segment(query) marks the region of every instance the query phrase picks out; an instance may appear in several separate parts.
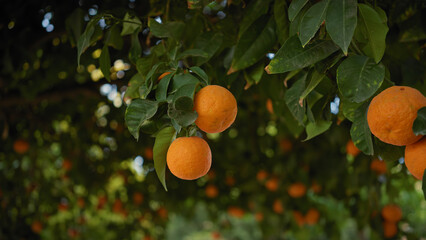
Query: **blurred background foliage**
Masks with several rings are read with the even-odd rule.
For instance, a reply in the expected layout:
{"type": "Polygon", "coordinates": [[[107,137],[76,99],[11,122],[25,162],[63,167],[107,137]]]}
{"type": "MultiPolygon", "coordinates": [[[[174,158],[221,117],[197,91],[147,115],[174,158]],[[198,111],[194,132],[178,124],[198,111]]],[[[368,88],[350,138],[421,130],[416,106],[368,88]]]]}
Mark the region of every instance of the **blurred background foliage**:
{"type": "MultiPolygon", "coordinates": [[[[91,46],[82,57],[80,67],[76,63],[77,53],[72,33],[79,26],[81,32],[89,18],[100,12],[108,12],[121,17],[130,10],[140,16],[157,17],[168,11],[170,19],[184,19],[188,9],[187,2],[174,0],[126,1],[16,1],[3,2],[1,23],[0,128],[1,132],[0,161],[0,239],[273,239],[383,239],[386,231],[381,211],[386,204],[398,204],[404,215],[397,225],[396,239],[418,239],[426,236],[426,207],[420,183],[408,174],[402,158],[377,159],[350,149],[350,121],[339,121],[339,98],[334,99],[330,106],[334,122],[330,130],[321,136],[305,142],[302,129],[286,127],[292,120],[282,98],[285,88],[280,76],[264,74],[260,82],[251,86],[243,74],[226,76],[226,70],[217,72],[215,63],[224,65],[226,51],[214,56],[204,68],[215,84],[230,85],[238,100],[239,112],[233,127],[223,133],[206,135],[213,154],[212,168],[207,176],[195,181],[179,180],[167,172],[166,176],[169,192],[164,191],[154,171],[152,157],[153,138],[145,134],[136,143],[124,124],[125,102],[123,98],[129,79],[136,71],[135,67],[123,52],[128,52],[130,37],[123,38],[122,51],[111,49],[111,82],[107,82],[98,66],[101,44],[91,46]]],[[[380,5],[388,13],[390,33],[384,61],[395,67],[389,69],[394,82],[424,88],[424,17],[421,13],[425,6],[423,1],[383,1],[370,1],[380,5]]],[[[246,1],[227,1],[210,2],[193,26],[206,21],[216,22],[225,33],[222,48],[226,49],[235,44],[237,33],[234,23],[241,19],[246,1]]],[[[149,38],[147,31],[140,40],[145,55],[154,40],[149,38]]]]}

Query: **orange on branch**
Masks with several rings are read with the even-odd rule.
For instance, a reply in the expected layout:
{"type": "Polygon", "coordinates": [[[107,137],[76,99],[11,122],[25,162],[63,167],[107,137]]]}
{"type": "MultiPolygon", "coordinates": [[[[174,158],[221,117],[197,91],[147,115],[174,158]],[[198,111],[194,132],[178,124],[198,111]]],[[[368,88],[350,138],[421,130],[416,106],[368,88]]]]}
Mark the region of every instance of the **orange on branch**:
{"type": "Polygon", "coordinates": [[[268,190],[273,192],[278,190],[279,186],[279,182],[278,178],[274,177],[270,179],[265,182],[265,186],[268,190]]]}
{"type": "Polygon", "coordinates": [[[267,99],[266,103],[266,107],[268,111],[270,114],[274,114],[273,105],[272,101],[271,99],[267,99]]]}
{"type": "Polygon", "coordinates": [[[138,205],[142,204],[144,198],[142,193],[138,192],[134,192],[136,193],[133,193],[133,203],[136,205],[138,205]]]}
{"type": "Polygon", "coordinates": [[[397,233],[398,231],[397,224],[394,222],[390,222],[386,221],[383,223],[383,227],[384,235],[386,238],[390,238],[394,237],[397,233]]]}
{"type": "Polygon", "coordinates": [[[209,133],[215,133],[222,132],[231,126],[231,125],[235,120],[238,111],[237,104],[236,100],[232,93],[227,89],[223,87],[216,85],[210,85],[203,88],[195,95],[194,104],[194,110],[197,112],[198,116],[195,123],[202,131],[209,133]]]}
{"type": "Polygon", "coordinates": [[[241,218],[243,217],[245,212],[244,211],[244,210],[240,208],[235,206],[230,206],[232,207],[229,207],[227,211],[229,215],[233,216],[237,218],[241,218]]]}
{"type": "Polygon", "coordinates": [[[305,195],[307,190],[305,185],[303,183],[299,182],[298,182],[290,185],[288,189],[288,193],[291,197],[295,198],[299,198],[304,196],[305,195]]]}
{"type": "Polygon", "coordinates": [[[262,182],[263,181],[268,177],[268,173],[264,170],[259,170],[257,173],[256,177],[258,181],[262,182]]]}
{"type": "Polygon", "coordinates": [[[426,98],[416,89],[404,86],[393,86],[383,91],[372,99],[368,110],[367,117],[368,124],[371,131],[377,138],[386,143],[398,146],[402,146],[412,144],[421,139],[422,136],[416,136],[412,129],[413,123],[417,116],[417,111],[421,108],[426,106],[426,98]]]}
{"type": "Polygon", "coordinates": [[[13,147],[14,151],[19,154],[25,154],[29,149],[29,143],[25,140],[21,139],[14,141],[13,147]]]}
{"type": "Polygon", "coordinates": [[[157,82],[158,82],[163,78],[172,72],[165,72],[163,73],[158,77],[157,82]]]}
{"type": "Polygon", "coordinates": [[[146,149],[145,147],[144,153],[144,157],[148,160],[152,160],[153,158],[153,148],[151,147],[147,147],[146,149]]]}
{"type": "Polygon", "coordinates": [[[299,211],[294,211],[292,212],[293,216],[293,217],[295,221],[298,225],[300,227],[304,225],[305,224],[305,220],[301,212],[299,211]]]}
{"type": "Polygon", "coordinates": [[[309,209],[305,216],[305,220],[306,224],[310,225],[314,225],[319,221],[320,215],[319,211],[314,208],[310,208],[312,209],[309,209]]]}
{"type": "Polygon", "coordinates": [[[385,174],[387,170],[387,167],[385,161],[377,159],[375,159],[371,162],[370,167],[370,169],[376,173],[378,175],[385,174]]]}
{"type": "Polygon", "coordinates": [[[409,172],[416,178],[420,180],[424,179],[423,178],[423,175],[426,168],[426,137],[415,143],[406,146],[405,153],[405,164],[409,172]]]}
{"type": "Polygon", "coordinates": [[[282,214],[284,212],[284,208],[282,203],[280,199],[276,199],[273,204],[273,210],[275,213],[282,214]]]}
{"type": "Polygon", "coordinates": [[[382,216],[386,221],[391,222],[398,222],[402,217],[402,212],[399,206],[394,204],[389,204],[383,207],[381,212],[382,216]]]}
{"type": "Polygon", "coordinates": [[[355,156],[359,155],[360,151],[355,145],[351,139],[347,142],[346,147],[346,153],[354,157],[357,157],[355,156]]]}
{"type": "Polygon", "coordinates": [[[31,228],[34,233],[39,234],[40,234],[43,229],[43,226],[41,222],[36,220],[37,221],[35,221],[31,224],[31,228]]]}
{"type": "Polygon", "coordinates": [[[211,162],[212,158],[211,151],[209,146],[205,140],[199,137],[180,137],[173,141],[169,148],[167,152],[167,165],[172,174],[179,178],[186,180],[193,180],[201,177],[207,174],[211,166],[211,162]]]}
{"type": "Polygon", "coordinates": [[[207,186],[205,190],[206,196],[210,198],[216,198],[218,196],[219,192],[218,188],[214,185],[211,184],[207,186]]]}

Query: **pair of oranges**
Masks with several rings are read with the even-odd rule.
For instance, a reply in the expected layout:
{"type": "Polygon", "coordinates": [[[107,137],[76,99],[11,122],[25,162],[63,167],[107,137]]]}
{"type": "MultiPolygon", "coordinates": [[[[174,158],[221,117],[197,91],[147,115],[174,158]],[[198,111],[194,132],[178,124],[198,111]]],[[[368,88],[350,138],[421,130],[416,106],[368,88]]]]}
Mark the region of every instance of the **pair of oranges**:
{"type": "MultiPolygon", "coordinates": [[[[194,104],[194,109],[197,113],[198,117],[195,122],[198,128],[207,133],[217,133],[222,132],[231,126],[235,120],[237,113],[237,103],[235,98],[229,90],[223,87],[216,85],[210,85],[203,88],[195,95],[194,104]]],[[[167,165],[172,174],[179,178],[186,180],[193,180],[204,176],[210,170],[212,156],[210,148],[206,141],[202,138],[195,136],[191,137],[180,137],[173,141],[168,150],[167,155],[167,165]]]]}
{"type": "Polygon", "coordinates": [[[383,91],[372,99],[367,114],[367,121],[371,132],[382,141],[386,143],[398,146],[406,146],[405,153],[405,164],[409,172],[418,179],[422,179],[426,166],[426,138],[422,138],[424,135],[415,135],[412,129],[418,110],[426,106],[426,97],[422,95],[419,91],[413,88],[404,86],[393,86],[383,91]]]}

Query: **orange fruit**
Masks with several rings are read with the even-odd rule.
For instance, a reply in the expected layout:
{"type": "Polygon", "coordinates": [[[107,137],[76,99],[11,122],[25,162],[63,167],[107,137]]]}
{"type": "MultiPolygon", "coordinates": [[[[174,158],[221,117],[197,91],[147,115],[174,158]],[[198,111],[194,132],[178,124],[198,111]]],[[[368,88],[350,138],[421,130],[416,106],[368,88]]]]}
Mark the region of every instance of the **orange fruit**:
{"type": "Polygon", "coordinates": [[[389,204],[383,207],[381,212],[382,216],[386,221],[391,222],[398,222],[402,217],[402,212],[399,206],[394,204],[389,204]]]}
{"type": "Polygon", "coordinates": [[[387,170],[386,162],[378,159],[374,159],[371,163],[370,165],[370,169],[377,173],[378,175],[385,174],[387,170]]]}
{"type": "Polygon", "coordinates": [[[147,147],[146,149],[145,147],[144,153],[144,157],[147,159],[152,160],[153,158],[153,148],[149,147],[147,147]]]}
{"type": "Polygon", "coordinates": [[[69,171],[72,167],[72,162],[70,160],[66,159],[64,159],[62,163],[62,168],[67,171],[69,171]]]}
{"type": "Polygon", "coordinates": [[[242,218],[244,215],[244,210],[238,207],[232,206],[230,207],[229,207],[227,211],[228,211],[228,214],[237,218],[242,218]]]}
{"type": "Polygon", "coordinates": [[[120,213],[123,209],[123,208],[121,200],[117,199],[116,199],[113,204],[112,211],[116,213],[120,213]]]}
{"type": "Polygon", "coordinates": [[[199,137],[180,137],[173,141],[169,148],[167,152],[167,163],[168,167],[172,174],[179,178],[186,180],[193,180],[201,177],[205,175],[209,170],[211,166],[211,157],[212,159],[211,151],[209,146],[205,140],[199,137]]]}
{"type": "Polygon", "coordinates": [[[256,176],[257,180],[261,182],[263,181],[267,178],[268,174],[265,170],[259,170],[256,176]]]}
{"type": "Polygon", "coordinates": [[[271,99],[267,99],[266,103],[266,107],[267,109],[270,114],[274,114],[273,108],[273,104],[271,99]]]}
{"type": "Polygon", "coordinates": [[[77,204],[80,208],[84,208],[85,206],[85,200],[81,197],[80,196],[77,200],[77,204]]]}
{"type": "Polygon", "coordinates": [[[172,72],[165,72],[163,73],[158,77],[157,82],[158,82],[163,78],[172,72]]]}
{"type": "Polygon", "coordinates": [[[14,151],[19,154],[25,154],[29,149],[29,143],[25,140],[19,139],[14,142],[13,147],[14,151]]]}
{"type": "Polygon", "coordinates": [[[279,186],[279,183],[278,178],[274,177],[270,179],[265,182],[265,187],[270,191],[277,191],[279,186]]]}
{"type": "Polygon", "coordinates": [[[290,185],[288,189],[288,193],[291,197],[295,198],[299,198],[305,195],[306,191],[307,190],[305,185],[303,183],[299,182],[298,182],[290,185]]]}
{"type": "Polygon", "coordinates": [[[160,217],[160,218],[165,219],[168,217],[168,212],[166,208],[164,207],[160,207],[157,211],[157,212],[160,217]]]}
{"type": "Polygon", "coordinates": [[[321,192],[322,188],[321,185],[320,185],[315,181],[313,181],[311,186],[311,190],[315,193],[317,193],[317,194],[321,192]]]}
{"type": "Polygon", "coordinates": [[[40,234],[43,228],[43,227],[42,223],[36,220],[36,221],[33,222],[31,226],[32,231],[35,233],[40,234]]]}
{"type": "Polygon", "coordinates": [[[235,178],[232,176],[227,176],[225,179],[225,184],[228,186],[234,186],[235,184],[235,178]]]}
{"type": "Polygon", "coordinates": [[[194,104],[194,109],[197,113],[198,117],[194,123],[203,131],[209,133],[215,133],[222,132],[228,128],[235,120],[238,111],[237,107],[237,103],[235,98],[231,92],[227,89],[223,87],[216,85],[210,85],[203,88],[195,95],[194,104]]]}
{"type": "Polygon", "coordinates": [[[291,150],[293,146],[292,142],[288,139],[282,139],[280,142],[280,146],[281,150],[285,153],[289,152],[291,150]]]}
{"type": "Polygon", "coordinates": [[[276,199],[273,204],[273,211],[276,213],[281,214],[285,211],[284,210],[281,200],[277,199],[276,199]]]}
{"type": "Polygon", "coordinates": [[[305,221],[303,216],[301,212],[297,211],[294,211],[292,212],[293,216],[294,219],[298,225],[299,226],[301,227],[302,226],[305,224],[305,221]]]}
{"type": "Polygon", "coordinates": [[[413,123],[417,116],[417,111],[426,105],[426,98],[416,89],[404,86],[393,86],[383,91],[372,99],[367,114],[367,119],[370,130],[377,138],[386,143],[398,146],[402,146],[412,144],[419,140],[423,136],[416,136],[412,129],[413,123]]]}
{"type": "Polygon", "coordinates": [[[397,233],[398,231],[397,226],[395,222],[389,222],[385,221],[383,224],[383,227],[384,235],[386,238],[390,238],[394,237],[397,233]]]}
{"type": "Polygon", "coordinates": [[[309,209],[305,216],[305,220],[306,224],[310,225],[314,225],[319,221],[320,215],[319,211],[313,208],[312,208],[310,209],[309,209]]]}
{"type": "Polygon", "coordinates": [[[415,177],[420,180],[424,179],[423,178],[423,175],[426,168],[426,137],[413,144],[407,145],[405,151],[405,164],[410,173],[415,177]]]}
{"type": "Polygon", "coordinates": [[[360,152],[360,151],[355,145],[351,139],[347,142],[346,147],[346,153],[354,157],[356,157],[360,152]]]}
{"type": "Polygon", "coordinates": [[[144,198],[142,193],[138,192],[135,192],[133,195],[133,203],[136,205],[141,205],[142,203],[144,198]]]}
{"type": "Polygon", "coordinates": [[[261,212],[257,212],[255,215],[255,219],[259,222],[263,221],[264,218],[264,214],[261,212]]]}
{"type": "Polygon", "coordinates": [[[218,188],[214,185],[211,184],[207,186],[205,190],[206,196],[210,198],[215,198],[217,197],[219,193],[218,188]]]}

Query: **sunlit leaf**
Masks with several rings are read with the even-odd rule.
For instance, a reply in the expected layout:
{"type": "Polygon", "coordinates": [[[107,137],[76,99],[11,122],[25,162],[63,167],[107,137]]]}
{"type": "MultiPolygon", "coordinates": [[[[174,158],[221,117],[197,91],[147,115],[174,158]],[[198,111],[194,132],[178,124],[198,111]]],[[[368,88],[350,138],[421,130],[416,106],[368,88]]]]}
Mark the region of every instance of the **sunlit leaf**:
{"type": "Polygon", "coordinates": [[[99,59],[100,67],[101,70],[105,78],[109,81],[111,81],[110,74],[111,62],[108,47],[109,46],[105,44],[103,48],[99,59]]]}
{"type": "Polygon", "coordinates": [[[172,127],[167,127],[162,129],[156,134],[156,136],[155,141],[153,149],[154,169],[155,168],[157,175],[165,190],[167,191],[166,180],[165,182],[166,163],[167,151],[169,147],[172,142],[175,135],[175,129],[172,127]]]}

